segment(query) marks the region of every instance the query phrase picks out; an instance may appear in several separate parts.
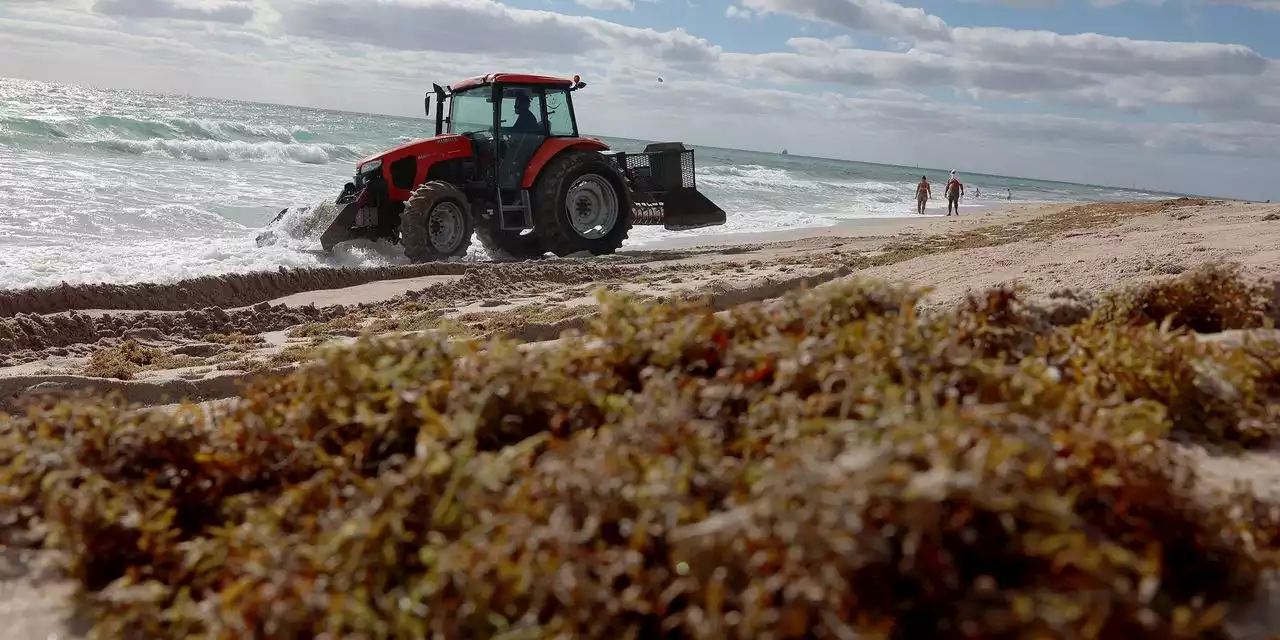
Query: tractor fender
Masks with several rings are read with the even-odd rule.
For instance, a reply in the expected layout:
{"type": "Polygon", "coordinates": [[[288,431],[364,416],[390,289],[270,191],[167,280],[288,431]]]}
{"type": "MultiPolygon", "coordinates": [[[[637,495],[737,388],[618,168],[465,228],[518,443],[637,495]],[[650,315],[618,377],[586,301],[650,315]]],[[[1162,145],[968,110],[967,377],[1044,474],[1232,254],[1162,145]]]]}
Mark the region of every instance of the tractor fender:
{"type": "Polygon", "coordinates": [[[525,170],[522,181],[522,188],[529,189],[534,185],[541,171],[552,158],[567,149],[590,151],[609,151],[608,145],[601,141],[593,138],[576,137],[547,138],[533,156],[525,170]]]}

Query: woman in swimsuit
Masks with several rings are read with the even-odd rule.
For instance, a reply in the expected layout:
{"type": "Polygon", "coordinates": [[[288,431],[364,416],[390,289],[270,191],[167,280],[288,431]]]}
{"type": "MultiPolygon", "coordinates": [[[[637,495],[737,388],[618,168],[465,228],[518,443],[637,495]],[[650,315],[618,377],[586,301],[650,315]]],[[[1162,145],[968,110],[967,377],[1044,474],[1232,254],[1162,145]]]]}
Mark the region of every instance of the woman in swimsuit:
{"type": "Polygon", "coordinates": [[[924,215],[927,201],[931,196],[931,187],[927,180],[927,176],[922,176],[920,183],[918,183],[916,193],[918,214],[924,215]]]}

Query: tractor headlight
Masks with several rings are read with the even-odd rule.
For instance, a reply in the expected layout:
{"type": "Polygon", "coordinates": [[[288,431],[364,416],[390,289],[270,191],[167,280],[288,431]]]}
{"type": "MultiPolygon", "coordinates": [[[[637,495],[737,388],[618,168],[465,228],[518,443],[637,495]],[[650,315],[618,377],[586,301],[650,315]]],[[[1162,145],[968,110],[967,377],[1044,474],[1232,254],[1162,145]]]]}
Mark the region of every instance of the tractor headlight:
{"type": "Polygon", "coordinates": [[[360,166],[357,173],[366,174],[376,172],[382,167],[382,159],[376,159],[360,166]]]}

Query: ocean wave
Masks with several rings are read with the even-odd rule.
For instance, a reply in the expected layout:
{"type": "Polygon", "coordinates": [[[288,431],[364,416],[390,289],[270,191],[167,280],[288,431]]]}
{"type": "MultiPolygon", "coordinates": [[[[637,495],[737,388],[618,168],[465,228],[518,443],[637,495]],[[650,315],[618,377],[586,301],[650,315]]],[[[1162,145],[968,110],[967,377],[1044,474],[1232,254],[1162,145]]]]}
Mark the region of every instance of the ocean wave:
{"type": "Polygon", "coordinates": [[[180,137],[176,128],[163,121],[137,119],[123,116],[102,115],[88,119],[79,127],[81,136],[91,137],[105,133],[114,137],[119,135],[125,139],[139,140],[156,139],[168,139],[180,137]]]}
{"type": "Polygon", "coordinates": [[[743,165],[715,165],[699,169],[698,180],[710,186],[733,190],[767,191],[771,192],[782,191],[798,192],[809,194],[816,192],[837,193],[848,195],[889,195],[896,197],[910,190],[904,185],[872,180],[836,179],[830,177],[807,175],[803,172],[783,168],[747,164],[743,165]]]}
{"type": "Polygon", "coordinates": [[[223,120],[180,117],[144,118],[113,114],[77,118],[0,116],[0,141],[18,145],[53,143],[84,145],[110,152],[138,155],[156,153],[179,159],[210,161],[279,161],[309,164],[326,164],[332,161],[359,159],[367,150],[321,142],[316,134],[304,127],[273,124],[255,124],[223,120]]]}
{"type": "Polygon", "coordinates": [[[137,140],[110,139],[93,142],[92,146],[106,151],[136,155],[162,155],[177,159],[207,161],[259,161],[294,162],[306,164],[327,164],[334,161],[358,159],[362,155],[359,151],[340,145],[305,143],[260,142],[204,140],[167,140],[163,139],[137,140]]]}
{"type": "Polygon", "coordinates": [[[18,117],[0,117],[0,135],[11,138],[22,136],[62,139],[71,137],[72,133],[64,122],[43,120],[34,118],[18,117]]]}
{"type": "Polygon", "coordinates": [[[316,139],[315,135],[304,127],[296,126],[287,127],[280,125],[254,125],[245,123],[214,120],[176,118],[171,121],[182,131],[196,138],[225,141],[236,140],[254,141],[263,140],[287,143],[309,142],[316,139]]]}

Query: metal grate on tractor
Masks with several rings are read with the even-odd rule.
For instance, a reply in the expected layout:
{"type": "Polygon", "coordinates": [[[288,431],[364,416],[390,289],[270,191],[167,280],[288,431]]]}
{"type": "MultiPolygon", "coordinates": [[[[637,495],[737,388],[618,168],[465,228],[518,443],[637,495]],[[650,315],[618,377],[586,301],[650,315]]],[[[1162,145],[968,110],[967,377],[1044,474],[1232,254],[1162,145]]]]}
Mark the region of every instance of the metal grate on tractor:
{"type": "Polygon", "coordinates": [[[697,190],[695,178],[694,150],[686,148],[681,142],[651,143],[641,153],[616,152],[609,155],[627,178],[633,195],[633,225],[662,225],[669,230],[683,230],[725,224],[726,213],[697,190]]]}

